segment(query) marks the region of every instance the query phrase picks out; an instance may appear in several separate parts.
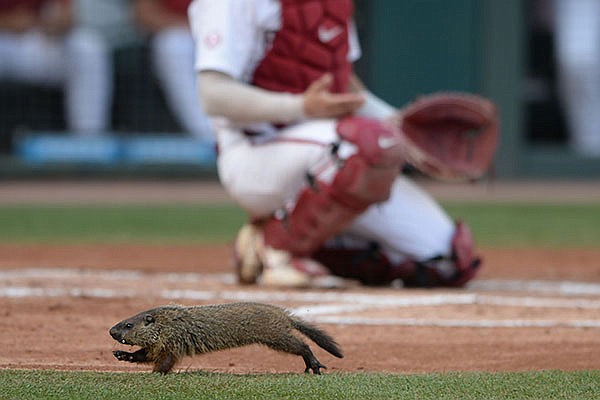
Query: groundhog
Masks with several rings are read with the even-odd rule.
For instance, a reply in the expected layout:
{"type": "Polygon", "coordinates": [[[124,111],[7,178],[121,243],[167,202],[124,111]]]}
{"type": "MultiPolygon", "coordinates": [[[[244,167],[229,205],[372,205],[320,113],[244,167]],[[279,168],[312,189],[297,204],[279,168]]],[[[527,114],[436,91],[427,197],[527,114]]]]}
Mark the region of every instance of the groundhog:
{"type": "Polygon", "coordinates": [[[119,350],[112,352],[118,360],[133,362],[154,362],[153,371],[167,374],[182,357],[253,344],[263,344],[275,350],[302,356],[306,366],[305,371],[320,375],[320,369],[326,369],[316,358],[307,344],[292,332],[296,330],[307,336],[318,345],[336,357],[343,358],[342,352],[334,339],[321,329],[291,314],[282,308],[266,304],[245,302],[202,306],[167,305],[145,311],[120,322],[110,329],[109,333],[118,342],[129,345],[140,346],[140,350],[129,352],[119,350]]]}

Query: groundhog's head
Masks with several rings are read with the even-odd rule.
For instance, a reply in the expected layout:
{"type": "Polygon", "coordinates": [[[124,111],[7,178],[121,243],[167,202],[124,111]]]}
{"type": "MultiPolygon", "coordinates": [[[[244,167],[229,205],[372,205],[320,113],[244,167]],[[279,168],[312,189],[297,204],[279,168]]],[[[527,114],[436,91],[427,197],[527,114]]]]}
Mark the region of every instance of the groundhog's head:
{"type": "Polygon", "coordinates": [[[148,310],[126,319],[118,323],[110,329],[109,333],[115,340],[123,344],[139,346],[146,348],[155,346],[159,341],[163,340],[166,332],[164,332],[165,328],[169,326],[169,320],[173,319],[173,314],[177,312],[177,306],[167,306],[148,310]]]}

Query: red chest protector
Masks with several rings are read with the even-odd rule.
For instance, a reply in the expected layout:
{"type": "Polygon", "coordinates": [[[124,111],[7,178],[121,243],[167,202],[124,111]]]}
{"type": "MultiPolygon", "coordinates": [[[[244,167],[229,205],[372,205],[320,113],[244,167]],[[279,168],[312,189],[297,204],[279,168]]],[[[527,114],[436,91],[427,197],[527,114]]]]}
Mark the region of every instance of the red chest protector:
{"type": "Polygon", "coordinates": [[[169,11],[176,13],[182,16],[187,16],[187,10],[192,0],[163,0],[162,2],[164,7],[169,11]]]}
{"type": "Polygon", "coordinates": [[[256,86],[272,91],[298,93],[305,91],[309,84],[327,72],[333,73],[334,81],[331,90],[335,92],[346,92],[352,67],[347,58],[349,50],[348,31],[348,23],[353,13],[353,0],[280,0],[282,24],[281,28],[276,34],[270,49],[255,71],[253,81],[256,86]]]}

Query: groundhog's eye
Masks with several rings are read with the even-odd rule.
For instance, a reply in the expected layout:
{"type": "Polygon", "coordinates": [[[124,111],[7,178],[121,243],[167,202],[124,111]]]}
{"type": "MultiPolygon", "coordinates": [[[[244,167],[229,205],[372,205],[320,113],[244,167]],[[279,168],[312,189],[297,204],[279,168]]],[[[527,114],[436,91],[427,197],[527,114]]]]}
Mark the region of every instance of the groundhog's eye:
{"type": "Polygon", "coordinates": [[[131,323],[126,323],[125,326],[126,329],[130,329],[133,328],[133,324],[131,323]]]}
{"type": "Polygon", "coordinates": [[[145,321],[147,325],[152,323],[156,321],[155,320],[153,316],[148,314],[148,315],[145,316],[145,321]]]}

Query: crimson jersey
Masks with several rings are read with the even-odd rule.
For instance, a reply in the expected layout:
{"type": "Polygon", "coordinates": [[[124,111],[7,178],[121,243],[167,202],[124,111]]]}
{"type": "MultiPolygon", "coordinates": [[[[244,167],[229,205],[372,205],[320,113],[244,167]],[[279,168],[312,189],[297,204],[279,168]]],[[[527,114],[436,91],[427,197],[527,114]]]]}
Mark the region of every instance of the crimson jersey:
{"type": "Polygon", "coordinates": [[[331,90],[335,92],[346,92],[352,69],[351,64],[348,60],[349,45],[348,36],[348,25],[353,13],[353,4],[351,0],[281,0],[281,28],[275,35],[271,48],[255,70],[252,84],[268,90],[300,93],[305,91],[309,84],[322,76],[326,72],[332,73],[334,80],[331,90]]]}
{"type": "Polygon", "coordinates": [[[181,15],[187,16],[187,10],[192,0],[162,0],[163,6],[170,11],[174,12],[181,15]]]}
{"type": "MultiPolygon", "coordinates": [[[[0,12],[12,10],[18,8],[28,8],[37,11],[46,3],[51,3],[56,0],[0,0],[0,12]]],[[[68,0],[59,0],[63,2],[68,2],[68,0]]]]}

